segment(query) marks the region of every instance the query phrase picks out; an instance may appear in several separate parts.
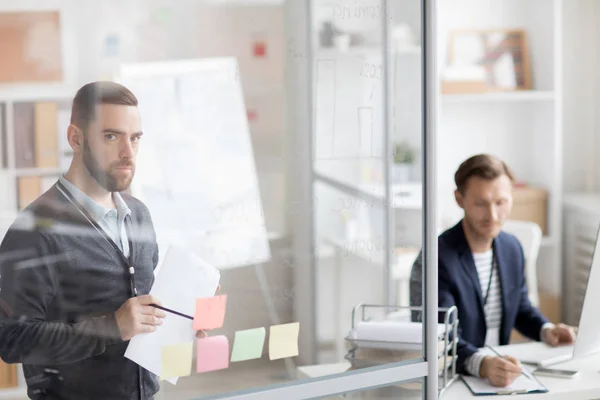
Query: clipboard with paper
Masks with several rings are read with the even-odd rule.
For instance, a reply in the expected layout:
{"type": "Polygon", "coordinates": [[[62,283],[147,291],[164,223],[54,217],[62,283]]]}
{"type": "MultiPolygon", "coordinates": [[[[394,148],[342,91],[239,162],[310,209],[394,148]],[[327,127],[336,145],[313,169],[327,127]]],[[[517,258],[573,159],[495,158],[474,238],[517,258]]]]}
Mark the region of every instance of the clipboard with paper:
{"type": "Polygon", "coordinates": [[[548,389],[533,375],[529,372],[525,371],[526,376],[521,375],[510,385],[506,387],[496,387],[490,384],[487,379],[482,379],[470,376],[462,376],[462,379],[471,392],[475,396],[500,395],[514,395],[521,394],[544,393],[548,392],[548,389]]]}

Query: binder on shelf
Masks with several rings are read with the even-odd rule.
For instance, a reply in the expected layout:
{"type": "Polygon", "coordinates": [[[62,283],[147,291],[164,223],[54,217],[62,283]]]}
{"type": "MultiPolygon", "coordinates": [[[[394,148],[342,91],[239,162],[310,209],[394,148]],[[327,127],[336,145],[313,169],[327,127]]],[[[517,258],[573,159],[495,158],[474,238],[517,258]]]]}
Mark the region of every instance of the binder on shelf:
{"type": "Polygon", "coordinates": [[[14,127],[15,159],[15,164],[16,168],[35,168],[34,137],[34,103],[14,103],[14,127]]]}
{"type": "Polygon", "coordinates": [[[57,115],[58,156],[58,166],[61,171],[66,171],[69,169],[74,153],[68,142],[67,135],[67,131],[70,124],[71,110],[67,108],[59,108],[57,115]]]}
{"type": "Polygon", "coordinates": [[[51,102],[35,103],[35,126],[34,130],[35,166],[38,168],[58,168],[58,140],[57,131],[58,127],[57,120],[58,107],[56,103],[51,102]]]}
{"type": "Polygon", "coordinates": [[[1,151],[0,156],[2,160],[1,165],[4,169],[8,168],[8,159],[7,136],[6,113],[6,104],[0,104],[0,145],[1,151]]]}
{"type": "Polygon", "coordinates": [[[17,182],[18,202],[19,210],[22,210],[28,206],[32,202],[38,198],[41,194],[41,178],[38,176],[24,176],[18,178],[17,182]]]}

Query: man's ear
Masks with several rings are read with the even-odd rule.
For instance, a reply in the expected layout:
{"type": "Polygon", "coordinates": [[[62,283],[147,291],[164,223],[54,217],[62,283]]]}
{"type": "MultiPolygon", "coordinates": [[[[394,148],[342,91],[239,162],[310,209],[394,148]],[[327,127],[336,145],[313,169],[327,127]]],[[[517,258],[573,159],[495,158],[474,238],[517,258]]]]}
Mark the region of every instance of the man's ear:
{"type": "Polygon", "coordinates": [[[67,137],[69,145],[73,149],[74,153],[80,152],[83,148],[83,133],[80,128],[73,124],[70,124],[67,131],[67,137]]]}
{"type": "Polygon", "coordinates": [[[457,201],[458,206],[462,209],[464,208],[464,200],[462,195],[458,189],[457,188],[454,192],[456,203],[457,201]]]}

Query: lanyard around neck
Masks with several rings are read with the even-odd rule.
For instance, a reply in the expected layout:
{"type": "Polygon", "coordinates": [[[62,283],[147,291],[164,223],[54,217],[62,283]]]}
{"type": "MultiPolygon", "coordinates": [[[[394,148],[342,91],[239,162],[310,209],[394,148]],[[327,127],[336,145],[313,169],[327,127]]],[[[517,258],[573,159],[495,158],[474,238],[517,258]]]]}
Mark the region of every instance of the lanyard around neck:
{"type": "Polygon", "coordinates": [[[484,300],[484,306],[488,304],[487,303],[489,297],[494,270],[496,269],[496,264],[497,264],[495,255],[495,251],[493,247],[492,248],[492,257],[490,274],[487,287],[486,294],[484,300]]]}
{"type": "Polygon", "coordinates": [[[67,198],[84,216],[88,222],[90,224],[96,229],[118,254],[124,262],[127,265],[130,279],[131,296],[137,296],[137,289],[135,283],[135,270],[133,266],[133,248],[132,237],[130,229],[128,216],[124,218],[125,227],[128,239],[129,249],[129,257],[126,257],[121,249],[106,232],[92,217],[89,213],[60,181],[57,184],[59,189],[67,198]]]}

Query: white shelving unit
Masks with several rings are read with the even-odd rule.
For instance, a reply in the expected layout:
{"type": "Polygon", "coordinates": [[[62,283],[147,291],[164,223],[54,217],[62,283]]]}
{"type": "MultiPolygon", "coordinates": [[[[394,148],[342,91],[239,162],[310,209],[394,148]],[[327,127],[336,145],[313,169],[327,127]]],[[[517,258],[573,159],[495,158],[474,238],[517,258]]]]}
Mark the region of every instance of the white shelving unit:
{"type": "Polygon", "coordinates": [[[528,91],[504,92],[477,94],[442,94],[442,100],[444,103],[455,102],[524,102],[549,101],[553,101],[555,97],[553,91],[547,90],[530,90],[528,91]]]}
{"type": "MultiPolygon", "coordinates": [[[[4,105],[6,122],[4,121],[6,140],[0,142],[0,147],[4,142],[7,147],[6,154],[7,158],[6,162],[7,168],[0,168],[0,184],[3,195],[0,201],[0,214],[16,214],[18,210],[17,180],[19,177],[32,176],[49,177],[54,176],[58,177],[64,171],[60,168],[17,168],[16,164],[15,129],[14,106],[19,103],[57,102],[60,110],[70,104],[77,89],[70,85],[52,85],[29,85],[9,87],[5,86],[0,88],[0,104],[4,105]]],[[[58,146],[56,150],[60,162],[60,150],[58,146]]],[[[4,165],[4,160],[1,160],[0,165],[4,165]]],[[[58,132],[58,135],[67,133],[58,132]]],[[[2,157],[2,151],[0,151],[0,157],[2,157]]]]}
{"type": "Polygon", "coordinates": [[[541,291],[557,296],[561,295],[562,169],[562,17],[562,0],[439,0],[438,5],[438,64],[441,75],[447,59],[449,33],[454,30],[485,29],[522,29],[526,31],[530,59],[533,90],[476,94],[465,94],[439,95],[439,118],[437,124],[439,217],[443,229],[458,221],[462,212],[455,203],[452,193],[454,189],[453,174],[463,160],[476,153],[491,153],[506,161],[514,171],[518,180],[548,190],[548,234],[543,240],[538,261],[538,280],[541,291]]]}

